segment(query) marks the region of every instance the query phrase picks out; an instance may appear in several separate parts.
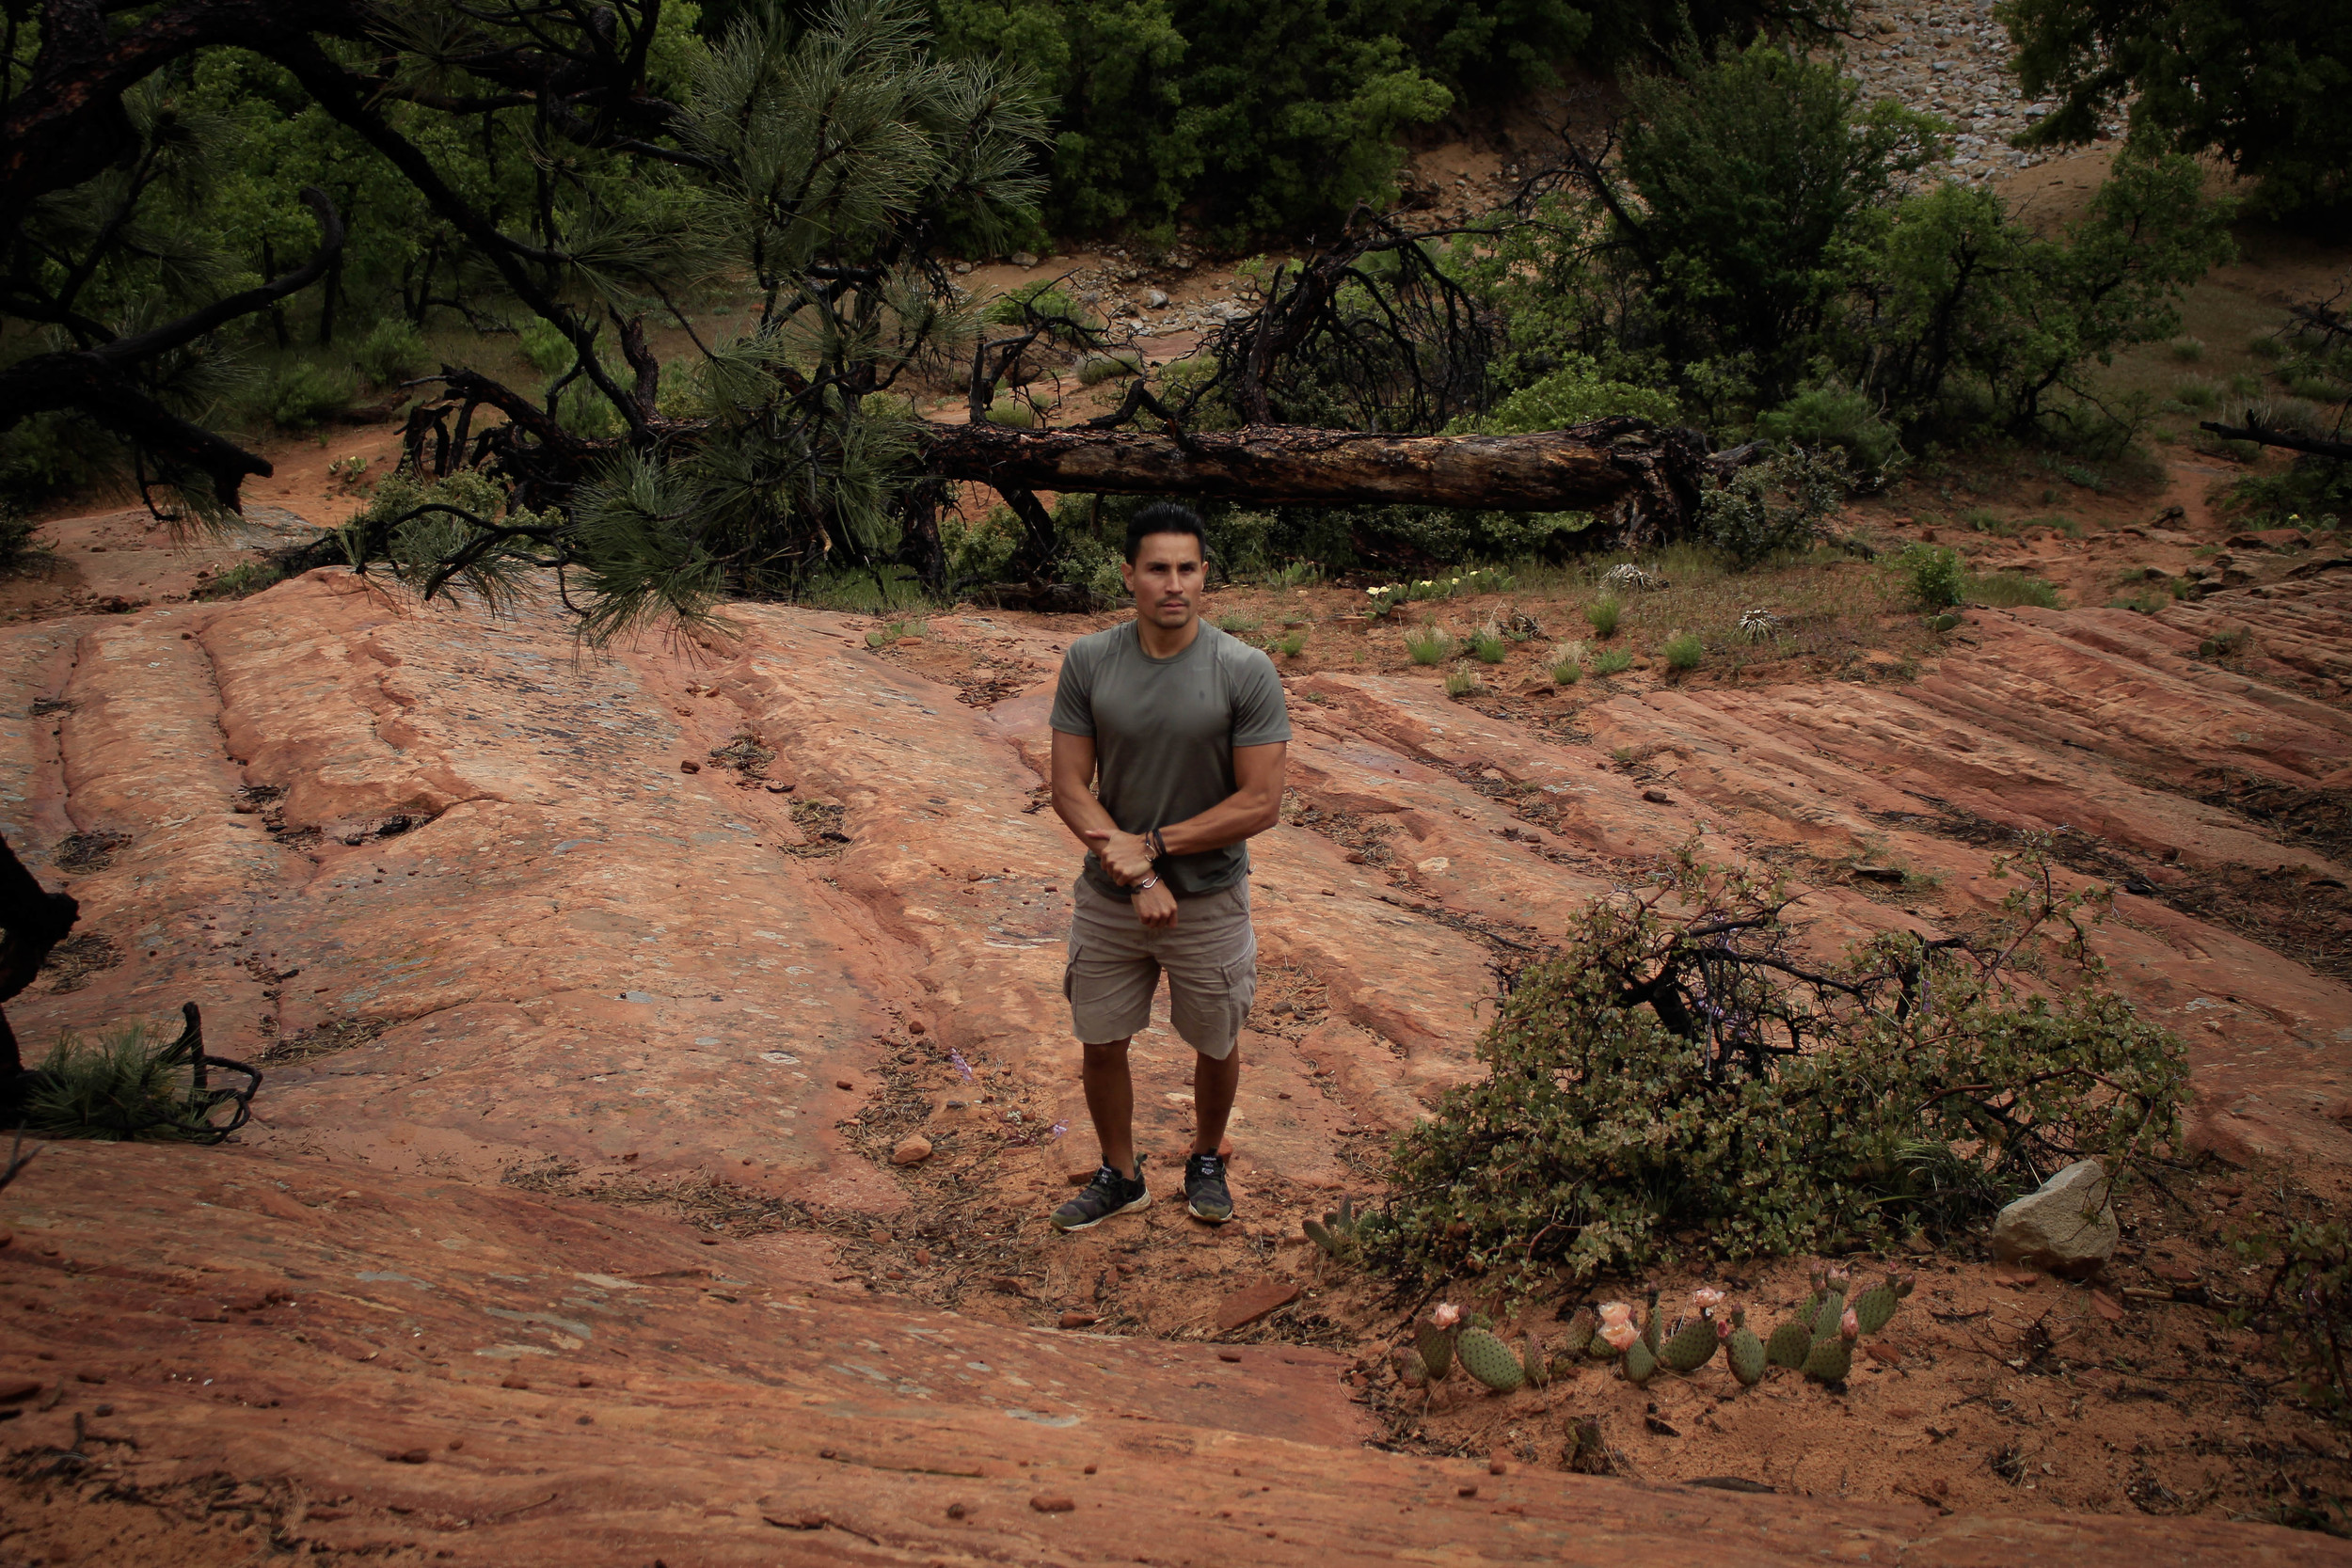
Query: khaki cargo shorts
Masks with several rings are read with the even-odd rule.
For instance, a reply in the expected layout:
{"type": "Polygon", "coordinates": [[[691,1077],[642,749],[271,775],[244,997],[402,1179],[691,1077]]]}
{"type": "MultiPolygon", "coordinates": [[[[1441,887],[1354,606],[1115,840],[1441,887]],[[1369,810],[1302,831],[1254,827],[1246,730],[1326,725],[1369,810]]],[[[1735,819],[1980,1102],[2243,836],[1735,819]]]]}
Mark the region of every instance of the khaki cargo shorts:
{"type": "Polygon", "coordinates": [[[1177,923],[1165,930],[1144,927],[1128,902],[1105,895],[1082,878],[1077,879],[1064,987],[1072,1009],[1073,1031],[1083,1043],[1104,1044],[1132,1037],[1149,1024],[1152,1002],[1163,971],[1169,981],[1171,1022],[1179,1035],[1200,1053],[1220,1061],[1231,1054],[1256,991],[1256,947],[1247,878],[1223,890],[1181,899],[1177,923]]]}

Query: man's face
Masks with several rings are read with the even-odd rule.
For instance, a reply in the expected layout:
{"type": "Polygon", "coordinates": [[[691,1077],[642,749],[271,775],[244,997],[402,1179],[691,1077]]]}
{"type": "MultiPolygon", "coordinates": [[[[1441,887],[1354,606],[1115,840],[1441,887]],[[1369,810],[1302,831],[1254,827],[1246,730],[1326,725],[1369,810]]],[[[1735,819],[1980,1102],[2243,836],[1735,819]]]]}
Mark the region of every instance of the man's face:
{"type": "Polygon", "coordinates": [[[1142,616],[1163,629],[1181,630],[1198,615],[1204,571],[1200,541],[1190,533],[1156,533],[1144,536],[1134,562],[1121,563],[1121,576],[1142,616]]]}

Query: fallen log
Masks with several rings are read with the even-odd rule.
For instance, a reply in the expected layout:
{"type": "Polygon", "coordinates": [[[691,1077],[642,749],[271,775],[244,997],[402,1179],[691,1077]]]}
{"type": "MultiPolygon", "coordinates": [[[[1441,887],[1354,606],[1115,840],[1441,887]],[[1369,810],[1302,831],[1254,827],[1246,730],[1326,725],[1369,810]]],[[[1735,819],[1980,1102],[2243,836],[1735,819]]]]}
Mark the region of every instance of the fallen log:
{"type": "Polygon", "coordinates": [[[1076,429],[1026,432],[982,423],[932,426],[921,433],[926,472],[936,477],[982,482],[999,490],[1160,495],[1256,503],[1408,504],[1512,511],[1587,511],[1608,514],[1632,537],[1677,533],[1695,513],[1701,479],[1709,468],[1737,467],[1745,453],[1708,454],[1702,436],[1627,417],[1613,417],[1557,431],[1514,436],[1417,436],[1278,426],[1184,435],[1076,429]]]}
{"type": "Polygon", "coordinates": [[[2201,421],[2200,428],[2228,439],[2246,441],[2338,460],[2352,460],[2352,443],[2308,436],[2265,427],[2249,420],[2248,426],[2238,427],[2217,421],[2201,421]]]}

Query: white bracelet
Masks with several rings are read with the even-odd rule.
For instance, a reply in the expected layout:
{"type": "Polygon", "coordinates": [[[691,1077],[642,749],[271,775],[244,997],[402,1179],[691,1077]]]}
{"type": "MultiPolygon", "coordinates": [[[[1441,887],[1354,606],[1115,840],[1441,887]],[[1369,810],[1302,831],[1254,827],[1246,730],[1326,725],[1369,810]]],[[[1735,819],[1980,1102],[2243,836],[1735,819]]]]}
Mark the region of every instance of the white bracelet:
{"type": "Polygon", "coordinates": [[[1135,885],[1137,892],[1153,888],[1159,884],[1159,879],[1155,872],[1135,885]]]}

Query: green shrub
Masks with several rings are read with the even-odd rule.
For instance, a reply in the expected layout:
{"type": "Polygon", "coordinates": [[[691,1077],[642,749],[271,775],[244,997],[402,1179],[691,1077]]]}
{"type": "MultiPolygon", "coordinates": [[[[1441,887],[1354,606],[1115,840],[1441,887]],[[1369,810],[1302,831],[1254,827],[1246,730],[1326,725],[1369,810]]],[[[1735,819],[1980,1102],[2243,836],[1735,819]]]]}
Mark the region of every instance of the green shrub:
{"type": "Polygon", "coordinates": [[[1700,637],[1694,633],[1682,633],[1670,638],[1662,645],[1661,653],[1668,666],[1677,672],[1685,672],[1697,668],[1704,659],[1704,645],[1700,637]]]}
{"type": "Polygon", "coordinates": [[[2003,571],[1970,578],[1965,594],[1971,601],[1991,606],[2009,608],[2028,605],[2048,609],[2059,609],[2059,597],[2054,586],[2046,580],[2012,571],[2003,571]]]}
{"type": "Polygon", "coordinates": [[[1912,932],[1887,932],[1852,946],[1831,971],[1851,992],[1805,986],[1773,966],[1797,959],[1802,930],[1782,922],[1786,887],[1749,871],[1708,864],[1687,845],[1643,895],[1597,899],[1571,923],[1559,952],[1527,966],[1478,1047],[1487,1073],[1454,1088],[1395,1144],[1389,1199],[1359,1230],[1367,1256],[1419,1285],[1475,1275],[1482,1288],[1519,1299],[1609,1272],[1653,1268],[1677,1232],[1693,1230],[1732,1259],[1885,1243],[1915,1227],[1957,1227],[2077,1157],[2102,1157],[2121,1167],[2174,1141],[2187,1081],[2184,1047],[2107,990],[2086,945],[2072,946],[2084,976],[2074,987],[2021,984],[2003,958],[2094,913],[2084,895],[2057,896],[2041,845],[2023,857],[2025,890],[2004,903],[2003,927],[1962,949],[1930,948],[1912,932]]]}
{"type": "Polygon", "coordinates": [[[2287,1365],[2296,1377],[2298,1396],[2322,1410],[2340,1415],[2352,1405],[2352,1234],[2339,1220],[2294,1220],[2280,1237],[2260,1230],[2233,1238],[2233,1246],[2250,1273],[2268,1273],[2262,1293],[2232,1311],[2236,1326],[2280,1331],[2287,1365]]]}
{"type": "Polygon", "coordinates": [[[1584,613],[1596,635],[1603,640],[1614,635],[1620,623],[1622,609],[1620,602],[1612,595],[1603,595],[1591,602],[1585,609],[1584,613]]]}
{"type": "Polygon", "coordinates": [[[2190,377],[2178,384],[2173,392],[2174,400],[2189,410],[2199,412],[2209,412],[2217,407],[2222,400],[2222,389],[2211,380],[2201,377],[2190,377]]]}
{"type": "Polygon", "coordinates": [[[1516,435],[1561,429],[1607,416],[1629,414],[1664,426],[1677,422],[1680,413],[1672,392],[1607,377],[1588,356],[1571,355],[1566,365],[1503,399],[1485,417],[1463,426],[1488,435],[1516,435]]]}
{"type": "Polygon", "coordinates": [[[1479,684],[1476,676],[1468,670],[1457,669],[1448,673],[1444,678],[1444,690],[1449,697],[1457,698],[1477,691],[1479,684]]]}
{"type": "Polygon", "coordinates": [[[2330,404],[2346,401],[2346,388],[2333,377],[2322,373],[2304,372],[2291,375],[2288,379],[2288,388],[2293,396],[2314,404],[2330,404]]]}
{"type": "Polygon", "coordinates": [[[1453,652],[1453,640],[1434,625],[1425,625],[1406,634],[1406,647],[1413,664],[1432,666],[1444,661],[1453,652]]]}
{"type": "Polygon", "coordinates": [[[1755,430],[1765,439],[1803,449],[1834,448],[1843,453],[1851,474],[1875,490],[1896,477],[1907,461],[1897,429],[1883,418],[1882,409],[1867,396],[1837,381],[1805,388],[1780,407],[1759,415],[1755,430]]]}
{"type": "Polygon", "coordinates": [[[1897,560],[1907,574],[1915,599],[1926,609],[1936,610],[1962,603],[1965,594],[1966,572],[1957,552],[1947,546],[1915,544],[1907,547],[1897,560]]]}
{"type": "Polygon", "coordinates": [[[34,542],[39,525],[5,499],[0,499],[0,577],[12,576],[26,570],[43,552],[34,542]]]}
{"type": "Polygon", "coordinates": [[[1257,631],[1263,623],[1260,617],[1235,611],[1222,614],[1216,618],[1216,625],[1222,630],[1230,634],[1239,636],[1257,631]]]}
{"type": "Polygon", "coordinates": [[[1143,373],[1144,362],[1141,355],[1130,348],[1088,356],[1081,363],[1077,373],[1082,386],[1094,387],[1107,380],[1132,377],[1143,373]]]}
{"type": "Polygon", "coordinates": [[[986,413],[987,421],[994,424],[1023,429],[1032,429],[1036,423],[1035,411],[1027,402],[1011,398],[1000,398],[991,404],[986,413]]]}
{"type": "Polygon", "coordinates": [[[1468,641],[1465,651],[1481,662],[1491,665],[1503,663],[1507,656],[1508,645],[1502,637],[1490,627],[1476,632],[1468,641]]]}
{"type": "Polygon", "coordinates": [[[2288,351],[2287,346],[2275,332],[2262,332],[2250,335],[2246,345],[2249,353],[2258,357],[2269,359],[2284,358],[2288,351]]]}
{"type": "Polygon", "coordinates": [[[300,358],[279,360],[270,373],[266,388],[268,416],[272,423],[285,430],[307,430],[348,407],[358,393],[356,380],[350,371],[324,366],[300,358]]]}
{"type": "Polygon", "coordinates": [[[93,1045],[70,1033],[63,1034],[40,1066],[41,1079],[29,1099],[27,1127],[52,1137],[122,1140],[140,1138],[212,1140],[217,1132],[207,1123],[212,1101],[195,1094],[191,1061],[175,1044],[151,1037],[143,1022],[132,1022],[107,1033],[93,1045]]]}
{"type": "Polygon", "coordinates": [[[284,571],[273,562],[240,562],[199,585],[193,596],[205,600],[230,600],[249,596],[283,580],[284,571]]]}
{"type": "Polygon", "coordinates": [[[1842,454],[1834,449],[1814,451],[1797,449],[1739,470],[1703,494],[1697,532],[1704,541],[1728,553],[1739,565],[1751,565],[1774,556],[1808,549],[1826,533],[1826,520],[1851,489],[1851,478],[1842,454]]]}
{"type": "Polygon", "coordinates": [[[2173,340],[2168,346],[2173,358],[2185,363],[2194,363],[2203,360],[2206,347],[2201,339],[2191,335],[2173,340]]]}
{"type": "Polygon", "coordinates": [[[1295,658],[1303,654],[1308,641],[1308,634],[1302,630],[1290,632],[1275,644],[1275,650],[1286,657],[1295,658]]]}
{"type": "Polygon", "coordinates": [[[894,620],[886,622],[866,634],[866,641],[869,647],[878,649],[889,645],[905,637],[927,638],[932,633],[928,621],[919,618],[909,620],[894,620]]]}
{"type": "Polygon", "coordinates": [[[1614,676],[1629,669],[1632,662],[1632,655],[1625,650],[1613,648],[1598,651],[1593,656],[1590,665],[1591,673],[1599,677],[1614,676]]]}
{"type": "Polygon", "coordinates": [[[571,341],[552,324],[541,318],[535,318],[519,332],[519,345],[525,360],[543,375],[555,376],[570,369],[577,359],[577,353],[571,341]]]}
{"type": "Polygon", "coordinates": [[[1582,677],[1584,672],[1576,657],[1569,655],[1551,664],[1549,673],[1556,684],[1563,686],[1576,685],[1582,677]]]}
{"type": "Polygon", "coordinates": [[[373,387],[385,388],[421,375],[431,364],[429,350],[421,332],[409,322],[394,318],[378,322],[360,341],[353,356],[359,371],[373,387]]]}

